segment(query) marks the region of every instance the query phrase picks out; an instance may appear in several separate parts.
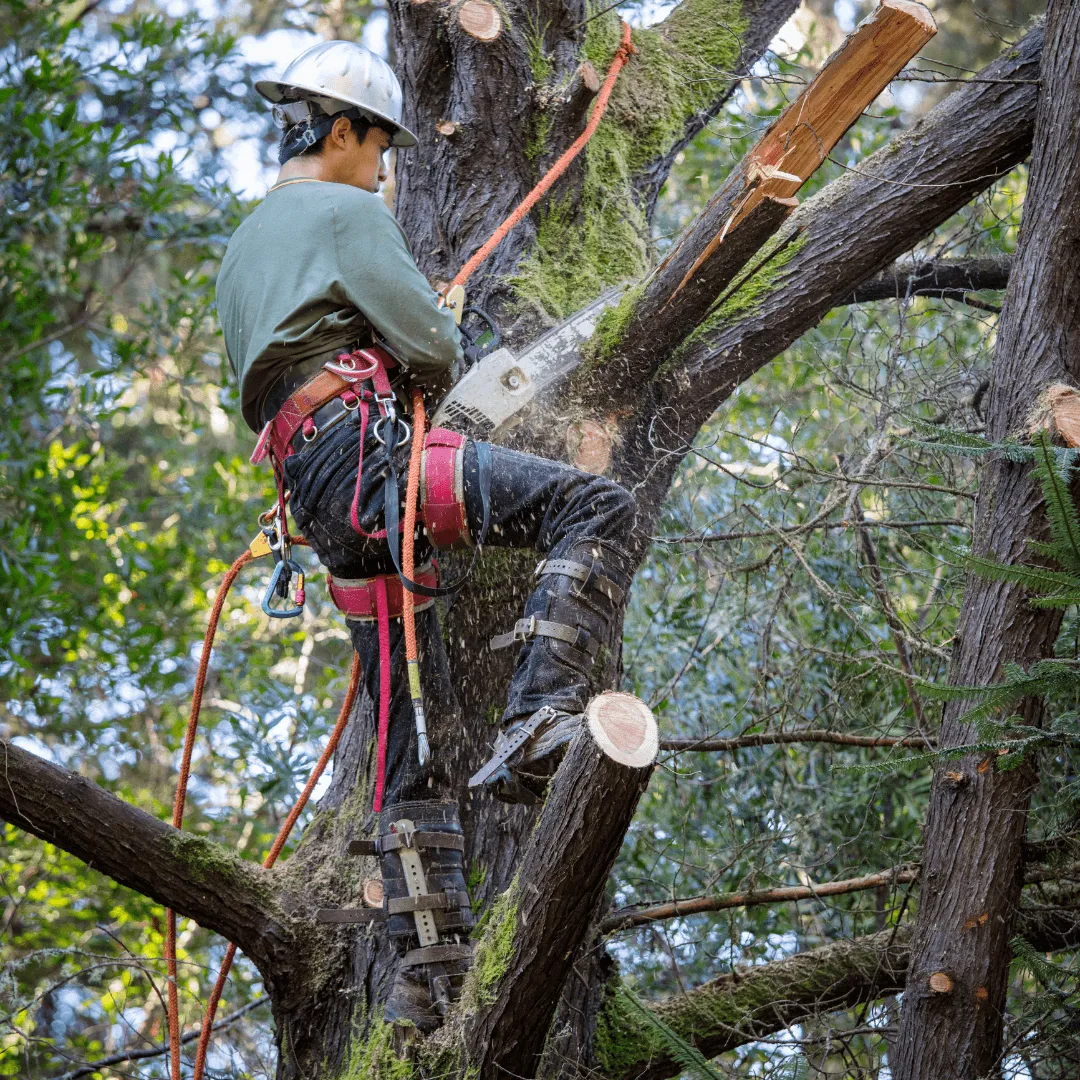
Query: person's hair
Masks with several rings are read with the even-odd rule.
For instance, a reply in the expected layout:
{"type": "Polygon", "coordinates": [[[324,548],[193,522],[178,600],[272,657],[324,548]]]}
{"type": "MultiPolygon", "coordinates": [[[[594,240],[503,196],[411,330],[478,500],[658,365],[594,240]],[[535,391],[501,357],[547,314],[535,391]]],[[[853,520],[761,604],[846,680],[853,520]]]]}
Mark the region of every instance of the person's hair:
{"type": "MultiPolygon", "coordinates": [[[[295,151],[293,148],[306,129],[312,126],[309,120],[285,129],[282,133],[278,149],[280,161],[283,154],[288,153],[288,157],[320,156],[324,151],[330,132],[328,131],[310,147],[295,151]]],[[[351,129],[360,143],[364,141],[369,130],[373,125],[371,121],[364,117],[352,115],[345,117],[350,121],[351,129]]]]}

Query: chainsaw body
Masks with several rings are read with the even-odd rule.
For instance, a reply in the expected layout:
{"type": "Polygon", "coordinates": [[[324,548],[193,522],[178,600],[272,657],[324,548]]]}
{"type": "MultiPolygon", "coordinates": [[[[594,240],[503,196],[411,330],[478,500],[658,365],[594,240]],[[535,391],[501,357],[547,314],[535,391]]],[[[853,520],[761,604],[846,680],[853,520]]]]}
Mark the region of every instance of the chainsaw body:
{"type": "Polygon", "coordinates": [[[575,367],[583,344],[590,338],[602,313],[619,302],[626,286],[618,286],[602,295],[571,318],[548,331],[517,356],[507,347],[497,348],[483,357],[461,377],[439,405],[432,419],[432,425],[448,427],[476,438],[491,439],[511,429],[523,419],[523,410],[545,389],[575,367]]]}

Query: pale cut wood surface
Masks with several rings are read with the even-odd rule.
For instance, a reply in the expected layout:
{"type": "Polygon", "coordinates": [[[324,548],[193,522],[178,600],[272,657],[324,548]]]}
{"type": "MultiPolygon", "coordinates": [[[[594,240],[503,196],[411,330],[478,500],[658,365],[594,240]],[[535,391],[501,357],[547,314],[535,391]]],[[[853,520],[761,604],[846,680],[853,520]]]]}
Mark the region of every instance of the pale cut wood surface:
{"type": "Polygon", "coordinates": [[[611,760],[632,768],[642,768],[654,762],[658,752],[659,742],[656,722],[649,707],[634,695],[618,692],[607,692],[593,699],[586,708],[586,718],[590,732],[598,745],[611,760]]]}
{"type": "Polygon", "coordinates": [[[498,9],[486,0],[467,0],[458,10],[458,20],[463,30],[474,38],[486,42],[493,41],[501,34],[502,22],[498,9]]]}

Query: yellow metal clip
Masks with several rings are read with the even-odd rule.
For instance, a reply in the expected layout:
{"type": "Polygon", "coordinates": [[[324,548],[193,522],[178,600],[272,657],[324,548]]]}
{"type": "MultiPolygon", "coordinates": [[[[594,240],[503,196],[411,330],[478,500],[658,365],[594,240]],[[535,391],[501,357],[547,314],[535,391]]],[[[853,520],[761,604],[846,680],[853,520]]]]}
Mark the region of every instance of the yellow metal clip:
{"type": "Polygon", "coordinates": [[[463,285],[456,285],[449,288],[445,293],[442,298],[444,306],[449,307],[454,316],[456,324],[460,325],[462,318],[465,305],[465,291],[463,285]]]}
{"type": "Polygon", "coordinates": [[[252,558],[256,559],[271,555],[272,551],[267,536],[264,532],[260,531],[254,538],[249,545],[248,551],[252,558]]]}

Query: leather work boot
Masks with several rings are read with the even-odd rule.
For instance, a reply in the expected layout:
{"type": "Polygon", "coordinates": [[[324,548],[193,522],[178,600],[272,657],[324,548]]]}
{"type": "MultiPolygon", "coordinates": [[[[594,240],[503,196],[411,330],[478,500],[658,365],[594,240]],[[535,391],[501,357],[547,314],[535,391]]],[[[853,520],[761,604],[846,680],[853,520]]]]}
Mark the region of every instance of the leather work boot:
{"type": "Polygon", "coordinates": [[[384,1014],[386,1022],[411,1023],[424,1033],[437,1029],[457,996],[473,956],[468,937],[474,922],[463,871],[464,842],[457,803],[420,800],[399,803],[381,811],[378,844],[389,934],[402,959],[384,1014]]]}
{"type": "Polygon", "coordinates": [[[512,631],[492,639],[492,650],[520,643],[527,645],[515,675],[515,684],[511,688],[511,704],[547,697],[550,703],[506,718],[494,745],[492,757],[469,781],[469,787],[488,786],[501,801],[538,803],[566,748],[582,725],[584,709],[589,696],[588,673],[602,647],[611,645],[611,630],[625,597],[630,578],[628,557],[608,542],[592,538],[574,542],[561,557],[545,559],[536,570],[541,582],[526,608],[536,612],[518,621],[512,631]]]}

